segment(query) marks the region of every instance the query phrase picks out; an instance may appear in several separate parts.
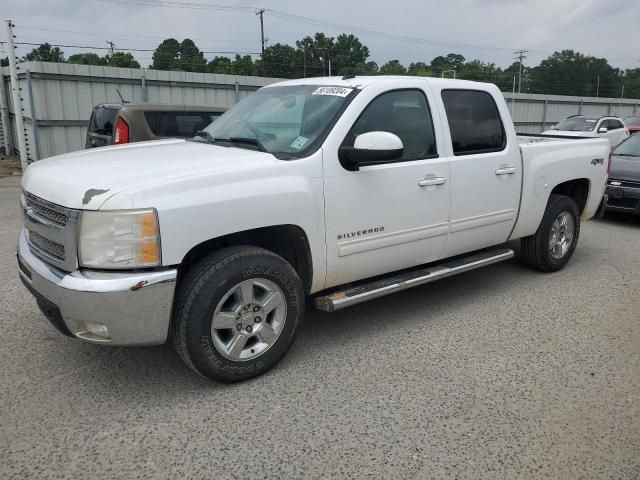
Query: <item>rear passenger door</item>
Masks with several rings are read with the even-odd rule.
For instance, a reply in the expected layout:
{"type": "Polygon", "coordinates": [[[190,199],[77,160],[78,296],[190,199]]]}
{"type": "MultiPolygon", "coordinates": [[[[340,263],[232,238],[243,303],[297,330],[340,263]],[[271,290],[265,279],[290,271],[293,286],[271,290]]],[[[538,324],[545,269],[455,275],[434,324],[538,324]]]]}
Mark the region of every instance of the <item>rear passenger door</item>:
{"type": "Polygon", "coordinates": [[[479,90],[441,89],[437,96],[442,104],[443,124],[448,125],[449,142],[447,146],[451,176],[451,210],[450,231],[443,254],[447,257],[502,243],[508,239],[515,223],[520,196],[522,176],[522,165],[519,147],[515,138],[509,139],[502,118],[510,118],[504,103],[499,104],[505,110],[501,112],[490,92],[479,90]]]}

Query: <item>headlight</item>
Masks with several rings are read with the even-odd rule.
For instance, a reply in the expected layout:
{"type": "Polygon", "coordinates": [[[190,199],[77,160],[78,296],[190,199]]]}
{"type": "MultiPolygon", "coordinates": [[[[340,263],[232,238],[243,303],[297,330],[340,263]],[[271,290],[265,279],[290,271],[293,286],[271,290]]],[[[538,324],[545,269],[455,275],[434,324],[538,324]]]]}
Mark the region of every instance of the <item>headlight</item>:
{"type": "Polygon", "coordinates": [[[161,262],[160,235],[156,210],[151,209],[144,210],[118,211],[83,211],[81,215],[78,245],[79,265],[85,267],[112,269],[119,269],[149,267],[159,266],[161,262]]]}

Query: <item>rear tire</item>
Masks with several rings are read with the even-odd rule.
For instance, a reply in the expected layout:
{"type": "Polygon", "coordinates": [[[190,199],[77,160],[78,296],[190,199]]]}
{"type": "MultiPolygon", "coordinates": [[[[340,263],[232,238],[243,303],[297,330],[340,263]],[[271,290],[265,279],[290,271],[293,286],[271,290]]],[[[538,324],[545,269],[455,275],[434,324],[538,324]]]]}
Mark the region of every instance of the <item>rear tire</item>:
{"type": "Polygon", "coordinates": [[[540,224],[535,234],[521,239],[521,260],[531,267],[544,272],[553,272],[562,269],[570,259],[574,252],[579,238],[580,228],[580,216],[578,206],[572,198],[562,195],[552,194],[549,199],[546,209],[540,224]]]}
{"type": "Polygon", "coordinates": [[[275,365],[286,353],[293,342],[300,322],[303,316],[305,303],[302,284],[294,269],[285,260],[271,252],[257,247],[231,247],[219,251],[203,259],[190,270],[182,281],[176,296],[171,336],[176,350],[184,362],[197,373],[211,380],[227,383],[239,382],[262,374],[275,365]]]}

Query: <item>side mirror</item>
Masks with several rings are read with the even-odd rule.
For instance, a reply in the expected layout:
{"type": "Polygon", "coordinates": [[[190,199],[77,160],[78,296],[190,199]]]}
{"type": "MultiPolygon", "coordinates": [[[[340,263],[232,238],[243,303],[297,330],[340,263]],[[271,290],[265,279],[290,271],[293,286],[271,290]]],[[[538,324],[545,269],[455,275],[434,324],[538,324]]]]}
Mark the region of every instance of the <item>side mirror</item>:
{"type": "Polygon", "coordinates": [[[608,128],[606,127],[601,127],[598,129],[598,133],[602,133],[603,134],[608,132],[608,128]]]}
{"type": "Polygon", "coordinates": [[[360,166],[364,166],[388,163],[402,158],[403,150],[403,144],[400,138],[393,133],[381,131],[375,131],[362,134],[356,137],[353,147],[347,146],[340,147],[339,152],[339,157],[341,162],[345,168],[351,171],[358,171],[360,166]]]}

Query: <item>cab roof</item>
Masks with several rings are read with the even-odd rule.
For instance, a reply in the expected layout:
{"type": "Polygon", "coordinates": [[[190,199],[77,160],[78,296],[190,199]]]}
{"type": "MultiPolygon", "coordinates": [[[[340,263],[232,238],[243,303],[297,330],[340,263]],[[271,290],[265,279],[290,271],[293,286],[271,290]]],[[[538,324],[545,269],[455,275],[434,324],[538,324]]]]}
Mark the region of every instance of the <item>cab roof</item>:
{"type": "Polygon", "coordinates": [[[354,88],[364,88],[370,85],[380,83],[396,83],[402,80],[422,80],[431,85],[443,88],[464,88],[487,89],[489,83],[464,80],[458,80],[428,77],[410,76],[380,75],[378,76],[352,76],[312,77],[300,79],[287,80],[271,84],[266,87],[307,85],[336,86],[354,88]]]}

